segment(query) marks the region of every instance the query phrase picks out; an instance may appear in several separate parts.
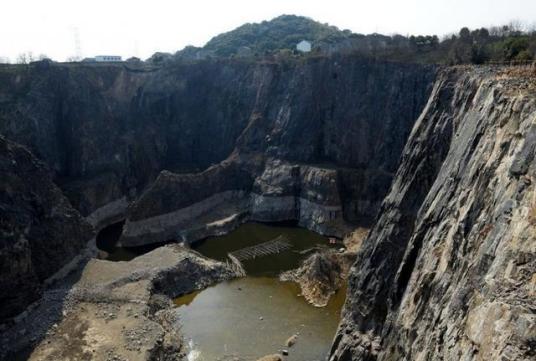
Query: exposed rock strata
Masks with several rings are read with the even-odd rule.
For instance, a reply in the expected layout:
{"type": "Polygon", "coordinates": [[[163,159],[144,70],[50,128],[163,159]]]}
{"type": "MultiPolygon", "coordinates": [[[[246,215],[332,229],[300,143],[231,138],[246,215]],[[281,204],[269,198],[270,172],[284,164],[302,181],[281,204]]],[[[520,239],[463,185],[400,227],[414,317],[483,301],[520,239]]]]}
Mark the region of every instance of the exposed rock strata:
{"type": "Polygon", "coordinates": [[[403,153],[402,161],[389,194],[384,201],[379,219],[365,242],[351,273],[348,296],[343,318],[335,340],[330,359],[334,361],[365,360],[533,360],[536,335],[535,295],[536,249],[536,230],[534,221],[536,168],[535,153],[536,106],[534,73],[516,74],[482,68],[478,69],[448,69],[441,74],[426,108],[417,122],[403,153]]]}
{"type": "Polygon", "coordinates": [[[180,174],[162,173],[151,187],[127,211],[127,221],[121,243],[128,246],[179,238],[190,241],[225,232],[243,220],[275,221],[297,220],[300,225],[324,234],[342,237],[350,230],[348,222],[367,224],[373,219],[388,188],[397,164],[401,147],[425,101],[435,69],[424,67],[417,71],[417,66],[383,63],[371,63],[361,60],[353,62],[347,57],[311,61],[302,67],[269,65],[255,68],[257,98],[245,126],[237,139],[234,151],[225,161],[198,174],[180,174]],[[412,88],[412,95],[406,99],[408,87],[412,88]],[[212,224],[206,230],[203,224],[212,224]]]}
{"type": "Polygon", "coordinates": [[[219,164],[199,174],[174,174],[164,171],[149,189],[135,202],[131,205],[127,213],[127,220],[121,240],[122,245],[129,246],[166,241],[171,239],[190,242],[227,232],[246,220],[273,222],[295,220],[302,226],[324,234],[335,235],[341,237],[351,229],[343,217],[343,208],[339,187],[340,179],[338,170],[306,165],[296,165],[274,160],[267,162],[262,172],[257,171],[258,176],[254,178],[249,170],[259,168],[244,165],[235,160],[219,164]]]}
{"type": "Polygon", "coordinates": [[[0,295],[0,321],[18,314],[41,295],[44,282],[77,256],[93,236],[93,229],[70,204],[68,200],[54,184],[46,166],[32,155],[27,149],[0,136],[0,295]]]}
{"type": "Polygon", "coordinates": [[[431,66],[377,62],[345,56],[275,63],[240,60],[211,60],[179,63],[161,68],[143,67],[132,68],[127,65],[87,65],[7,66],[0,69],[0,133],[29,147],[56,172],[57,179],[75,206],[85,215],[126,196],[131,201],[165,169],[180,173],[201,171],[227,158],[236,149],[242,157],[281,159],[292,164],[325,164],[338,167],[343,212],[345,220],[364,222],[373,219],[387,191],[398,162],[399,155],[415,119],[424,106],[436,71],[431,66]]]}
{"type": "MultiPolygon", "coordinates": [[[[424,106],[436,70],[425,66],[370,62],[343,56],[286,63],[255,63],[230,60],[187,63],[159,69],[131,69],[121,66],[93,66],[3,67],[0,72],[0,132],[29,147],[55,171],[55,177],[79,210],[96,226],[122,215],[128,202],[143,193],[128,209],[123,243],[127,246],[178,238],[188,241],[227,231],[245,219],[272,220],[293,219],[319,232],[336,235],[347,222],[372,220],[391,184],[403,145],[402,161],[376,222],[351,271],[348,300],[330,357],[334,361],[361,360],[529,360],[535,357],[535,241],[536,228],[535,153],[536,149],[534,75],[487,69],[449,69],[441,72],[424,111],[414,126],[413,122],[424,106]]],[[[117,349],[132,359],[163,356],[176,352],[167,312],[157,313],[169,299],[151,295],[167,288],[179,293],[191,287],[170,288],[168,282],[180,276],[160,269],[167,261],[135,274],[112,280],[94,272],[96,288],[75,287],[73,292],[57,291],[62,296],[69,293],[65,317],[58,327],[35,351],[35,358],[62,358],[64,350],[75,350],[73,357],[91,357],[93,350],[86,345],[96,342],[99,357],[113,357],[117,349]],[[97,338],[100,334],[121,339],[119,350],[97,338]],[[137,333],[123,333],[118,317],[130,323],[137,333]],[[125,305],[129,304],[141,320],[133,319],[125,305]],[[67,336],[84,344],[66,343],[67,336]],[[131,296],[140,297],[141,303],[132,302],[131,296]]],[[[7,274],[23,275],[21,294],[37,295],[25,285],[35,285],[63,264],[64,247],[72,247],[66,256],[72,257],[84,242],[55,242],[55,235],[67,232],[66,238],[87,227],[34,161],[27,162],[39,182],[28,186],[9,156],[0,163],[11,177],[2,185],[9,208],[17,211],[2,237],[9,260],[7,274]],[[53,240],[53,248],[29,254],[29,238],[12,237],[30,229],[53,240]],[[51,262],[32,274],[34,258],[48,254],[51,262]],[[40,207],[42,186],[47,203],[40,207]]],[[[55,292],[42,302],[61,314],[55,292]]],[[[4,333],[5,346],[29,331],[20,328],[21,333],[4,333]]],[[[30,329],[42,323],[33,310],[25,327],[30,329]]],[[[5,142],[8,155],[11,151],[30,157],[23,149],[5,142]]],[[[17,277],[1,277],[11,288],[17,277]]],[[[17,312],[14,301],[7,313],[17,312]]]]}
{"type": "Polygon", "coordinates": [[[317,307],[323,307],[327,305],[332,295],[346,285],[350,269],[355,259],[357,252],[360,248],[363,240],[367,234],[367,229],[362,228],[358,228],[349,235],[345,237],[343,241],[344,247],[337,250],[328,248],[315,251],[301,263],[300,267],[294,270],[287,271],[282,273],[279,278],[283,281],[290,281],[298,283],[301,289],[301,293],[307,302],[317,307]]]}
{"type": "Polygon", "coordinates": [[[283,281],[290,281],[298,283],[301,289],[301,293],[307,302],[317,307],[323,307],[327,305],[332,295],[345,284],[350,268],[355,259],[355,254],[330,250],[316,252],[307,258],[298,269],[285,272],[279,277],[283,281]]]}
{"type": "Polygon", "coordinates": [[[124,219],[129,202],[128,203],[127,197],[123,197],[98,208],[86,217],[86,221],[87,221],[97,230],[103,229],[103,228],[112,224],[120,221],[124,219]]]}
{"type": "MultiPolygon", "coordinates": [[[[193,240],[227,231],[246,219],[281,220],[291,216],[305,226],[327,234],[341,234],[347,221],[367,222],[374,216],[391,180],[400,152],[416,116],[427,98],[436,69],[428,66],[380,63],[349,57],[332,57],[279,63],[226,60],[187,62],[161,68],[114,65],[33,64],[0,67],[0,133],[26,146],[53,171],[53,180],[58,183],[72,203],[95,228],[123,218],[128,203],[137,197],[161,174],[140,200],[129,209],[123,242],[130,245],[181,238],[193,240]]],[[[2,238],[9,249],[9,270],[3,273],[29,276],[22,283],[23,302],[10,302],[16,309],[4,308],[5,314],[15,314],[36,298],[40,291],[33,287],[76,255],[92,229],[61,201],[58,206],[35,203],[32,195],[25,201],[33,213],[28,219],[35,220],[44,215],[46,221],[30,225],[31,232],[52,221],[54,234],[43,233],[49,243],[30,255],[25,240],[2,238]],[[55,222],[62,212],[70,216],[57,230],[55,222]],[[32,273],[31,266],[49,268],[32,273]],[[47,262],[33,262],[40,257],[47,257],[47,262]],[[20,256],[21,262],[10,262],[20,256]],[[78,221],[77,231],[71,228],[78,221]]],[[[35,172],[36,189],[49,184],[50,177],[35,172]]],[[[6,174],[18,174],[16,169],[6,168],[6,174]]],[[[25,220],[17,220],[17,227],[24,228],[25,220]]],[[[18,278],[5,277],[8,283],[18,278]]]]}

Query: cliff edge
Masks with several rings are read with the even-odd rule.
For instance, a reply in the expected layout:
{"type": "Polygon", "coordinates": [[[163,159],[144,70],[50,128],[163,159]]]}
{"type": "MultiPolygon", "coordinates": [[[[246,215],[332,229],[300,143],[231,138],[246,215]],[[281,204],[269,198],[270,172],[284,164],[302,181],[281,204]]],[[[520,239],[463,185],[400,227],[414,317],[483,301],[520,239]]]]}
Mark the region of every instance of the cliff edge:
{"type": "Polygon", "coordinates": [[[427,106],[417,122],[404,149],[402,160],[389,194],[383,202],[378,220],[365,241],[351,272],[348,297],[343,316],[330,356],[330,361],[365,360],[533,360],[535,356],[536,324],[535,305],[536,273],[536,164],[534,160],[536,144],[536,93],[534,69],[455,68],[444,70],[439,76],[427,106]]]}

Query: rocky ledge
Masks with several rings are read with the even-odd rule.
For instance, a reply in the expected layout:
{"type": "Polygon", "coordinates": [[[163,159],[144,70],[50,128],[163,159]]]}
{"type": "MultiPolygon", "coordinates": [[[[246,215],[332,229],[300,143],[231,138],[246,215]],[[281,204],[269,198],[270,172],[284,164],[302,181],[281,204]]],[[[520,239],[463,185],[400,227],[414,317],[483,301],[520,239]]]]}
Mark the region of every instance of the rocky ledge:
{"type": "Polygon", "coordinates": [[[226,264],[208,259],[192,251],[176,245],[162,247],[128,262],[114,262],[92,259],[81,272],[78,279],[71,285],[64,283],[48,290],[42,301],[11,329],[3,331],[1,335],[2,345],[0,356],[5,356],[8,349],[12,354],[28,347],[27,342],[34,342],[29,349],[29,360],[106,360],[180,360],[184,355],[176,315],[172,308],[171,298],[238,276],[237,272],[226,264]]]}
{"type": "Polygon", "coordinates": [[[299,225],[322,234],[344,237],[352,228],[343,218],[343,202],[340,195],[341,171],[331,168],[307,165],[298,165],[278,160],[269,160],[259,172],[259,165],[253,165],[234,160],[230,160],[210,168],[204,172],[196,174],[175,174],[168,172],[162,172],[153,185],[136,201],[127,210],[127,221],[120,241],[123,246],[134,246],[148,243],[172,240],[184,241],[190,243],[203,238],[228,232],[239,224],[247,220],[267,222],[273,222],[295,220],[299,225]]]}

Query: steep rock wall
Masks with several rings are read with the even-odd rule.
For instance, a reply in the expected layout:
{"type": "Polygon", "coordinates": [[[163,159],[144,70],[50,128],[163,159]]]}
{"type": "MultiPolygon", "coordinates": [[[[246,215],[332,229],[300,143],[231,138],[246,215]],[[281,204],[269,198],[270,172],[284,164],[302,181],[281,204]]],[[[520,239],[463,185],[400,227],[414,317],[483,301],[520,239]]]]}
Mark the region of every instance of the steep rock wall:
{"type": "Polygon", "coordinates": [[[155,178],[162,169],[181,170],[199,170],[224,159],[232,151],[236,139],[247,121],[256,94],[252,78],[253,72],[247,64],[224,64],[197,63],[184,65],[176,69],[132,69],[125,66],[107,65],[60,65],[0,68],[0,132],[7,137],[27,146],[56,172],[56,179],[76,206],[85,214],[124,196],[133,197],[155,178]]]}
{"type": "Polygon", "coordinates": [[[44,164],[35,158],[27,149],[0,136],[0,213],[0,305],[0,321],[16,315],[41,295],[43,282],[75,257],[93,236],[93,229],[70,204],[68,200],[53,183],[50,175],[44,164]]]}
{"type": "Polygon", "coordinates": [[[346,232],[348,222],[367,224],[373,219],[390,184],[405,140],[430,91],[435,72],[433,67],[372,62],[346,57],[325,59],[312,59],[304,63],[257,64],[254,77],[257,91],[254,107],[250,111],[248,122],[238,137],[234,150],[223,166],[219,165],[196,175],[177,175],[176,182],[168,182],[169,177],[160,177],[127,212],[128,219],[122,241],[126,245],[146,243],[153,237],[153,242],[184,237],[185,224],[198,224],[200,219],[211,224],[210,231],[197,233],[196,238],[223,231],[217,227],[212,227],[213,222],[226,227],[236,224],[238,213],[249,219],[274,221],[294,218],[304,226],[326,234],[341,236],[346,232]],[[214,196],[220,192],[217,184],[226,184],[226,191],[236,191],[228,209],[221,212],[222,199],[229,200],[228,195],[214,196]],[[234,164],[248,174],[238,179],[222,175],[229,164],[234,164]],[[200,217],[207,207],[217,210],[213,216],[200,217]],[[192,187],[199,190],[194,192],[180,190],[189,188],[188,181],[199,182],[192,187]],[[261,186],[268,176],[270,184],[266,187],[261,186]],[[225,218],[232,223],[219,223],[225,218]]]}
{"type": "Polygon", "coordinates": [[[197,174],[178,174],[163,172],[141,197],[130,205],[121,240],[122,246],[133,246],[170,240],[192,242],[211,236],[224,234],[246,220],[268,222],[297,221],[299,225],[323,234],[333,235],[341,237],[351,229],[344,220],[342,202],[338,186],[339,179],[337,170],[308,165],[300,165],[272,159],[263,164],[244,163],[236,158],[221,163],[197,174]]]}
{"type": "Polygon", "coordinates": [[[0,133],[28,147],[56,172],[56,179],[76,207],[86,215],[111,202],[126,197],[131,200],[141,193],[164,169],[179,173],[201,171],[227,158],[236,150],[242,156],[264,156],[296,163],[325,164],[347,168],[341,179],[341,188],[345,194],[343,206],[345,218],[352,221],[370,221],[375,215],[392,179],[400,153],[414,121],[425,104],[436,70],[428,66],[376,62],[345,56],[274,62],[238,60],[212,60],[179,63],[161,68],[135,67],[124,65],[95,65],[43,64],[27,66],[9,66],[0,68],[0,133]]]}
{"type": "Polygon", "coordinates": [[[401,163],[390,192],[383,203],[379,218],[366,241],[351,272],[347,302],[330,357],[331,361],[368,360],[534,360],[535,320],[536,224],[534,220],[536,200],[535,179],[536,173],[535,152],[536,102],[533,71],[479,69],[446,69],[437,81],[427,106],[417,122],[405,147],[401,163]]]}

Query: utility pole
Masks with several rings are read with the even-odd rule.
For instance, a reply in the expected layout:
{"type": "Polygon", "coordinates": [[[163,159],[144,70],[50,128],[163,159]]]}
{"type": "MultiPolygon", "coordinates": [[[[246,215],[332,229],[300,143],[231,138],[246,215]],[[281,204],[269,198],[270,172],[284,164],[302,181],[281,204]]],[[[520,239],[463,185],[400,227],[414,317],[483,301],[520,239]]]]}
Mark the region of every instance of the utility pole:
{"type": "Polygon", "coordinates": [[[82,55],[80,37],[78,27],[77,28],[76,26],[72,28],[74,40],[75,52],[75,57],[77,61],[83,60],[82,59],[82,55]]]}

